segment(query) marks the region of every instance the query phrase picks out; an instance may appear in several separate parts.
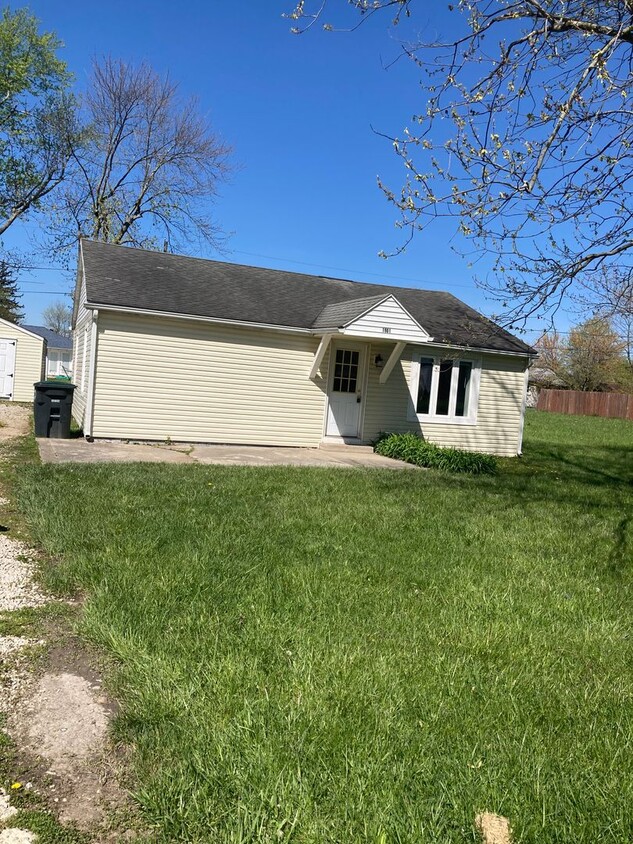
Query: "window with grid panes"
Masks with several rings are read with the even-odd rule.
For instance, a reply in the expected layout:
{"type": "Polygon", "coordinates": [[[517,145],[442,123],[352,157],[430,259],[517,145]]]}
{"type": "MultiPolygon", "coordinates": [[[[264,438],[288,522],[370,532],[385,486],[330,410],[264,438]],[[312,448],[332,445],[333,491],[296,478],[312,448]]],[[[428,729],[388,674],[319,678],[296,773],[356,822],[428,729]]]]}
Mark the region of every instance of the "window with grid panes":
{"type": "Polygon", "coordinates": [[[333,384],[333,391],[344,393],[355,393],[357,389],[357,385],[359,361],[359,352],[356,350],[344,349],[337,349],[335,355],[335,360],[333,384]]]}

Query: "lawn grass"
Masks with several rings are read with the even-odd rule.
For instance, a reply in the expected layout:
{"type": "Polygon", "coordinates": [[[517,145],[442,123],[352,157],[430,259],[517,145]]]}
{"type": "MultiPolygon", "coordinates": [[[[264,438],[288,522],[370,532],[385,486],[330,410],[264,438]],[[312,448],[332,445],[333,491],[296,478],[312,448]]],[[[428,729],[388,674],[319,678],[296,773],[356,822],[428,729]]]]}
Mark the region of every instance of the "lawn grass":
{"type": "Polygon", "coordinates": [[[433,471],[410,471],[143,465],[32,466],[23,471],[18,494],[35,537],[59,562],[47,575],[57,590],[85,589],[84,632],[119,660],[114,687],[123,707],[116,731],[136,747],[137,796],[157,842],[274,842],[367,844],[474,841],[474,814],[485,809],[510,817],[517,842],[630,842],[633,838],[633,665],[631,544],[633,425],[623,421],[560,416],[528,413],[524,458],[502,462],[499,476],[452,476],[433,471]]]}

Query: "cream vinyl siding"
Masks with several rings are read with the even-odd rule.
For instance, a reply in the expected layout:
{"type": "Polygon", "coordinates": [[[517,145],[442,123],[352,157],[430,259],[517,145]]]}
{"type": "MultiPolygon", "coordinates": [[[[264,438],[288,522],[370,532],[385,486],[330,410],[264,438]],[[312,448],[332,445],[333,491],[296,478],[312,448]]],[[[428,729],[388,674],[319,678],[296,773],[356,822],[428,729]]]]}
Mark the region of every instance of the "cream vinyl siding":
{"type": "Polygon", "coordinates": [[[314,381],[308,378],[319,339],[304,334],[211,324],[189,320],[118,313],[100,310],[99,314],[93,433],[95,437],[276,445],[317,446],[322,438],[325,395],[323,376],[319,373],[314,381]]]}
{"type": "Polygon", "coordinates": [[[16,325],[3,320],[0,323],[0,338],[17,341],[16,348],[13,391],[11,400],[22,402],[33,402],[34,396],[34,390],[33,385],[44,378],[45,348],[44,339],[32,335],[16,325]]]}
{"type": "MultiPolygon", "coordinates": [[[[393,346],[372,344],[369,358],[370,362],[363,436],[364,441],[372,441],[380,431],[398,432],[411,431],[422,433],[425,438],[439,445],[497,454],[501,456],[515,456],[520,449],[521,424],[527,359],[500,355],[463,355],[481,360],[481,373],[476,425],[445,422],[412,421],[406,417],[411,414],[412,404],[409,389],[413,354],[447,356],[447,351],[431,347],[407,347],[386,384],[380,385],[378,381],[380,370],[373,365],[374,357],[380,353],[385,360],[393,346]]],[[[460,355],[456,350],[452,355],[460,355]]]]}
{"type": "Polygon", "coordinates": [[[424,341],[428,336],[395,299],[391,298],[378,304],[365,314],[344,328],[342,332],[346,335],[362,337],[383,337],[387,334],[395,339],[407,340],[414,342],[424,341]],[[386,333],[385,329],[389,329],[386,333]]]}
{"type": "Polygon", "coordinates": [[[73,382],[76,386],[73,397],[72,415],[81,427],[84,423],[86,400],[86,389],[88,382],[88,370],[90,358],[90,344],[92,316],[92,311],[85,309],[86,296],[85,283],[82,280],[80,293],[76,324],[73,333],[73,355],[72,364],[73,382]]]}

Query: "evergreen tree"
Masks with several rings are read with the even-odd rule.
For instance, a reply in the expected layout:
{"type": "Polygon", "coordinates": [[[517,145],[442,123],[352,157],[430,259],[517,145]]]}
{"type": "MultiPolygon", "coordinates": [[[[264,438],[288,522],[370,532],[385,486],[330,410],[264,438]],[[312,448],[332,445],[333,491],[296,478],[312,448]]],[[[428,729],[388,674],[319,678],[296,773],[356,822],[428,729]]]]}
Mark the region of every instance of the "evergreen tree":
{"type": "Polygon", "coordinates": [[[0,318],[17,324],[23,318],[23,312],[20,303],[21,294],[19,292],[14,269],[4,260],[0,260],[0,318]]]}

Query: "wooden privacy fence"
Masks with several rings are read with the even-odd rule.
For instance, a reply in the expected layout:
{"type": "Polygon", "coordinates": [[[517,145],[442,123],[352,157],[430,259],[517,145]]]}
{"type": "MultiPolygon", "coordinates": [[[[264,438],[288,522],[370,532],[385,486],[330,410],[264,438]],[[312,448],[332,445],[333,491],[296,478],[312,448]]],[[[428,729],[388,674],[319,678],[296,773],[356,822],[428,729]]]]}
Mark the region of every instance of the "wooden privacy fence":
{"type": "Polygon", "coordinates": [[[537,410],[580,415],[589,415],[618,418],[633,420],[633,395],[614,393],[543,389],[538,393],[537,410]]]}

